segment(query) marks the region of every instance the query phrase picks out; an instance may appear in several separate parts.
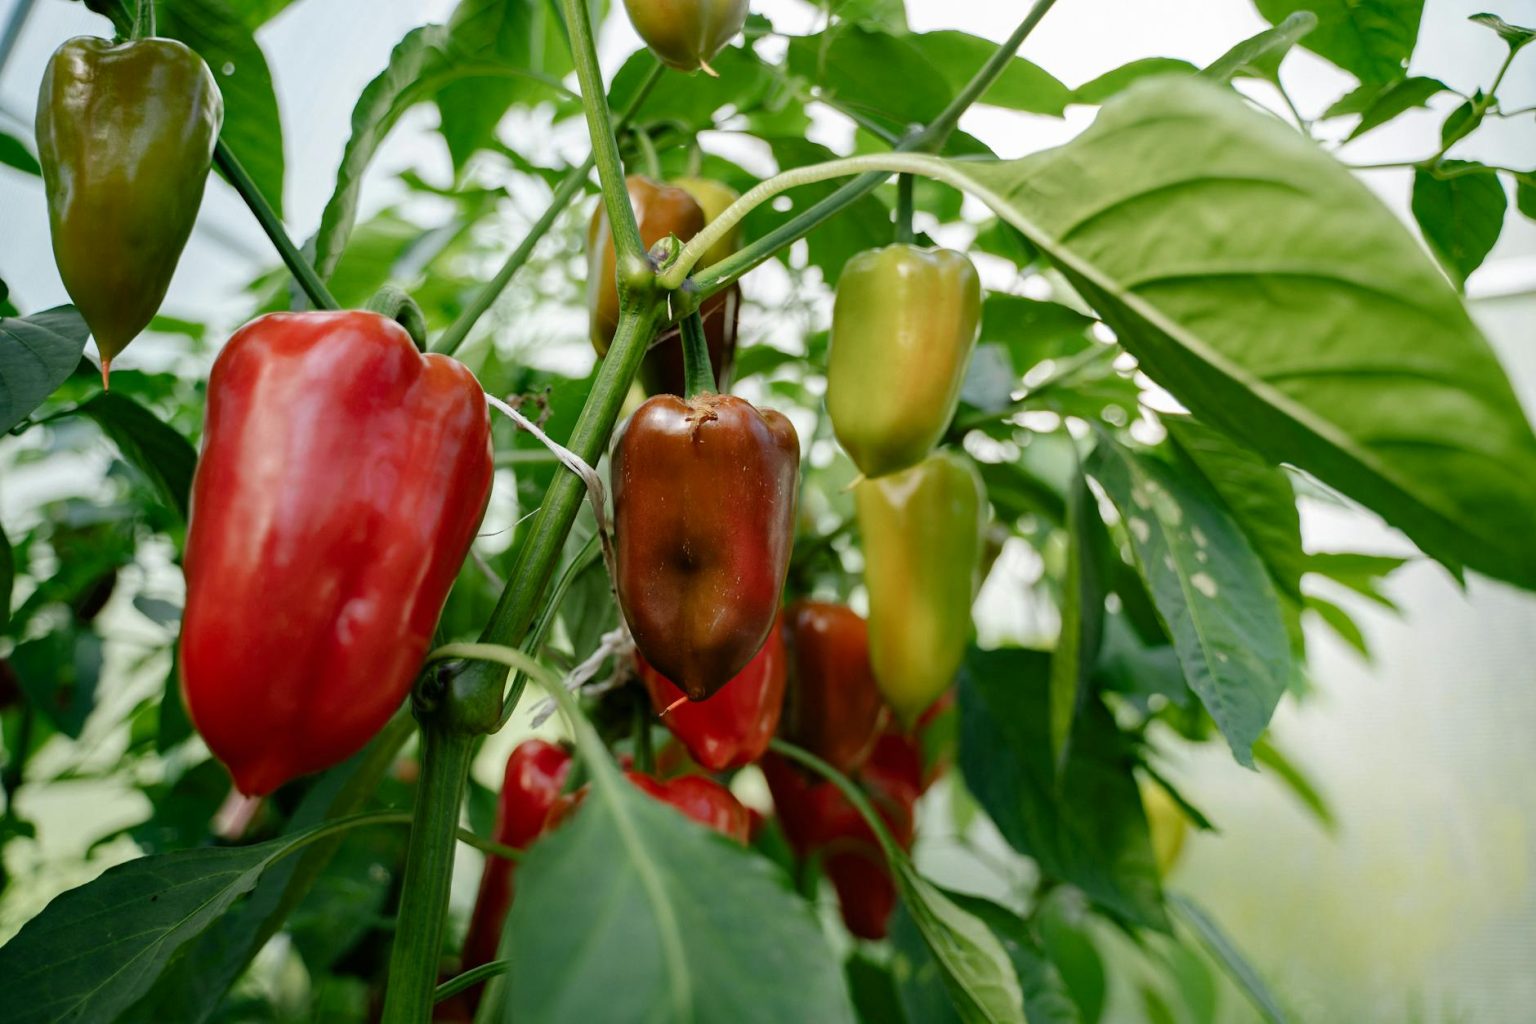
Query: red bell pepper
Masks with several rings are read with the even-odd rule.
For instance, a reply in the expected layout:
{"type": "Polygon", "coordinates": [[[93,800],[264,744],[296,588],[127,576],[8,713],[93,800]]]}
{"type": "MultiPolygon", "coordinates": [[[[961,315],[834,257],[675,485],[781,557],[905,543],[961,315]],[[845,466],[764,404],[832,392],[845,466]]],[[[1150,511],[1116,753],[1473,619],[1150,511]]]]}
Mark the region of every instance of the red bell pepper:
{"type": "Polygon", "coordinates": [[[613,465],[618,600],[636,643],[647,661],[695,701],[704,700],[736,676],[758,652],[775,625],[792,543],[799,461],[799,440],[788,418],[731,396],[706,393],[685,399],[663,394],[646,401],[633,415],[616,446],[613,465]]]}
{"type": "Polygon", "coordinates": [[[294,777],[333,766],[362,748],[399,707],[419,670],[441,610],[485,509],[493,475],[486,400],[471,372],[451,358],[420,354],[401,326],[371,311],[264,315],[238,331],[217,357],[210,377],[204,446],[194,479],[185,561],[187,594],[179,657],[182,691],[193,722],[244,793],[263,796],[294,777]]]}
{"type": "Polygon", "coordinates": [[[747,765],[761,757],[778,727],[786,686],[787,658],[781,630],[773,629],[758,654],[725,687],[704,701],[689,703],[680,689],[637,654],[639,673],[655,709],[672,733],[682,742],[695,761],[707,771],[716,772],[747,765]]]}
{"type": "Polygon", "coordinates": [[[853,772],[864,763],[888,714],[870,665],[867,627],[864,619],[847,607],[825,602],[802,600],[790,606],[784,617],[791,658],[792,671],[785,704],[782,734],[785,739],[814,753],[845,774],[853,772]]]}

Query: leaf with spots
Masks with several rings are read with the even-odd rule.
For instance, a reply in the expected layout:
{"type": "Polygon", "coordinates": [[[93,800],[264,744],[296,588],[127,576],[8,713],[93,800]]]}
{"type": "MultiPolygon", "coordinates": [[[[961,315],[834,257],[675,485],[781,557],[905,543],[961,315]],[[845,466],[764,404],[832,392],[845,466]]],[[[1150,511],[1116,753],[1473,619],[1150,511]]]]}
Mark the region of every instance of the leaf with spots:
{"type": "Polygon", "coordinates": [[[1272,579],[1234,519],[1174,466],[1131,451],[1105,438],[1090,457],[1088,470],[1118,509],[1155,607],[1167,627],[1190,686],[1201,699],[1241,764],[1253,766],[1252,746],[1265,729],[1291,674],[1290,649],[1279,600],[1272,579]]]}

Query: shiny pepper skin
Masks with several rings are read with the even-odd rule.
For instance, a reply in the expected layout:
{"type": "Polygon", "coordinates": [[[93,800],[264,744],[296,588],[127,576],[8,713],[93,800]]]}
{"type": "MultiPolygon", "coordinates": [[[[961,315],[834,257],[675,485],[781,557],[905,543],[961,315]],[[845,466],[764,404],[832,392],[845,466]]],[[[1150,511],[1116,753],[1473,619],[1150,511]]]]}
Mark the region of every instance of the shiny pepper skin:
{"type": "MultiPolygon", "coordinates": [[[[787,840],[800,858],[819,857],[821,868],[836,889],[845,926],[857,937],[876,941],[884,937],[898,896],[879,842],[859,813],[832,782],[810,778],[793,763],[771,752],[761,763],[787,840]]],[[[901,848],[910,849],[915,836],[915,807],[921,791],[921,757],[913,741],[889,731],[879,737],[864,767],[854,777],[901,848]]]]}
{"type": "Polygon", "coordinates": [[[90,36],[66,41],[49,60],[40,89],[36,126],[39,157],[46,188],[55,261],[67,290],[97,341],[105,381],[112,360],[146,327],[160,306],[196,218],[223,116],[223,101],[210,71],[200,57],[180,42],[159,37],[117,44],[90,36]]]}
{"type": "Polygon", "coordinates": [[[421,355],[400,325],[372,312],[270,313],[235,333],[216,360],[209,381],[205,438],[193,485],[185,564],[187,591],[179,658],[182,690],[192,721],[244,794],[261,795],[298,776],[332,766],[359,750],[398,709],[419,669],[441,609],[485,510],[493,473],[487,405],[475,378],[458,362],[440,355],[421,355]]]}
{"type": "Polygon", "coordinates": [[[859,482],[855,492],[857,516],[865,553],[865,580],[869,595],[869,635],[871,663],[882,694],[904,724],[912,724],[952,683],[972,633],[971,611],[986,508],[982,482],[968,459],[943,450],[900,474],[859,482]]]}
{"type": "Polygon", "coordinates": [[[716,74],[708,64],[744,26],[749,7],[748,0],[625,0],[625,6],[636,32],[659,59],[668,66],[687,72],[703,69],[711,75],[716,74]]]}
{"type": "Polygon", "coordinates": [[[692,758],[707,771],[720,772],[752,763],[763,755],[778,726],[785,692],[788,660],[781,631],[775,627],[753,659],[733,679],[707,700],[673,705],[686,695],[639,656],[639,671],[656,713],[666,712],[662,720],[687,749],[692,758]]]}
{"type": "MultiPolygon", "coordinates": [[[[687,242],[736,197],[734,191],[706,179],[685,179],[669,186],[636,174],[625,179],[643,244],[648,248],[671,235],[687,242]]],[[[588,231],[588,303],[592,344],[599,356],[605,356],[614,335],[619,317],[615,251],[604,204],[599,203],[588,231]]],[[[741,299],[740,287],[735,284],[709,297],[699,308],[717,387],[728,381],[737,345],[741,299]]],[[[648,350],[641,367],[640,382],[650,394],[682,394],[684,386],[683,351],[679,327],[672,325],[662,331],[648,350]]],[[[705,256],[716,254],[727,244],[733,252],[737,241],[731,237],[712,247],[705,256]]]]}
{"type": "Polygon", "coordinates": [[[792,543],[800,448],[794,426],[782,415],[734,397],[707,393],[687,399],[664,395],[649,399],[633,414],[615,448],[613,470],[618,602],[644,660],[698,702],[711,696],[746,666],[774,628],[792,543]]]}
{"type": "Polygon", "coordinates": [[[954,416],[969,357],[977,341],[981,296],[979,278],[971,261],[959,252],[897,244],[859,254],[848,261],[837,283],[827,368],[827,408],[837,439],[864,475],[874,479],[920,463],[940,439],[954,416]]]}
{"type": "MultiPolygon", "coordinates": [[[[499,797],[493,841],[518,850],[525,850],[546,831],[572,769],[572,757],[564,748],[537,738],[524,741],[509,756],[499,797]]],[[[495,960],[503,927],[513,896],[513,863],[503,858],[488,855],[464,946],[461,970],[467,970],[495,960]]]]}
{"type": "Polygon", "coordinates": [[[863,618],[847,607],[824,602],[803,600],[789,606],[784,617],[792,668],[781,731],[785,739],[819,756],[841,772],[850,774],[864,763],[886,718],[886,708],[870,666],[867,624],[863,618]]]}

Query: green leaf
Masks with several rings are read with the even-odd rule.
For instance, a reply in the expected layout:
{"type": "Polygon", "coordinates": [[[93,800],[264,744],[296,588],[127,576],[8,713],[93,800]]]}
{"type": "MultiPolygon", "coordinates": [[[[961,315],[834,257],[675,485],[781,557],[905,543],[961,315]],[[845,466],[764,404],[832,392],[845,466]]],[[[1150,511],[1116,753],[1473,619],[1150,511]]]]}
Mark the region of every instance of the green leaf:
{"type": "Polygon", "coordinates": [[[1447,91],[1447,87],[1437,79],[1425,77],[1407,77],[1391,84],[1377,92],[1361,112],[1361,119],[1344,141],[1350,141],[1383,124],[1388,122],[1410,109],[1425,107],[1429,99],[1443,91],[1447,91]]]}
{"type": "Polygon", "coordinates": [[[1251,746],[1264,730],[1290,677],[1290,647],[1277,595],[1265,568],[1232,518],[1171,467],[1105,440],[1096,447],[1087,467],[1119,511],[1155,606],[1167,627],[1189,683],[1218,725],[1239,762],[1252,767],[1251,746]]]}
{"type": "Polygon", "coordinates": [[[1536,497],[1536,439],[1501,367],[1455,293],[1401,225],[1355,177],[1297,133],[1222,89],[1187,78],[1165,78],[1141,82],[1105,108],[1091,128],[1062,148],[1013,162],[942,163],[943,179],[973,191],[1041,248],[1106,320],[1145,372],[1199,417],[1275,461],[1294,464],[1372,509],[1449,567],[1466,564],[1498,579],[1536,588],[1536,535],[1528,528],[1536,497]]]}
{"type": "Polygon", "coordinates": [[[1307,595],[1304,599],[1304,607],[1314,612],[1342,639],[1367,661],[1373,660],[1368,644],[1359,626],[1343,608],[1323,598],[1313,595],[1307,595]]]}
{"type": "MultiPolygon", "coordinates": [[[[774,73],[748,47],[727,47],[710,62],[720,77],[664,73],[647,96],[637,124],[674,123],[686,131],[698,132],[712,127],[716,115],[726,110],[748,113],[770,110],[775,112],[796,111],[800,105],[791,102],[792,94],[777,83],[774,73]]],[[[610,107],[624,110],[657,62],[647,49],[642,49],[629,58],[614,76],[609,93],[610,107]]],[[[754,182],[738,181],[743,191],[754,182]]],[[[757,134],[775,134],[759,130],[757,134]]]]}
{"type": "Polygon", "coordinates": [[[1529,219],[1536,220],[1536,171],[1518,172],[1514,176],[1516,188],[1516,201],[1517,207],[1522,214],[1529,219]]]}
{"type": "Polygon", "coordinates": [[[579,810],[555,832],[533,846],[518,866],[518,890],[502,944],[514,965],[506,978],[501,1019],[526,1024],[604,1020],[777,1022],[793,1020],[852,1021],[852,1013],[842,976],[810,909],[777,867],[646,795],[624,780],[600,747],[585,759],[593,786],[579,810]]]}
{"type": "Polygon", "coordinates": [[[1306,556],[1305,571],[1318,574],[1333,580],[1394,611],[1398,610],[1397,605],[1380,590],[1379,582],[1409,561],[1402,557],[1374,555],[1351,552],[1313,552],[1306,556]]]}
{"type": "Polygon", "coordinates": [[[1099,905],[1133,922],[1167,930],[1159,882],[1129,750],[1101,700],[1087,699],[1075,723],[1067,765],[1057,773],[1050,747],[1050,656],[1043,652],[1018,649],[970,652],[961,674],[959,689],[960,722],[959,763],[966,785],[1012,847],[1036,860],[1044,874],[1075,885],[1099,905]]]}
{"type": "MultiPolygon", "coordinates": [[[[1027,924],[1014,913],[986,899],[948,891],[947,896],[962,909],[982,921],[1003,946],[1023,989],[1025,1019],[1031,1024],[1078,1024],[1082,1020],[1058,972],[1030,933],[1027,924]]],[[[909,912],[902,906],[893,919],[890,941],[895,948],[893,966],[905,1019],[930,1024],[946,1024],[959,1020],[944,988],[937,964],[928,952],[909,912]]]]}
{"type": "Polygon", "coordinates": [[[1492,169],[1464,161],[1447,160],[1441,162],[1438,169],[1480,168],[1448,178],[1438,177],[1434,172],[1421,168],[1415,171],[1411,208],[1427,243],[1458,286],[1464,287],[1466,279],[1482,263],[1497,241],[1502,230],[1507,204],[1505,190],[1492,169]]]}
{"type": "Polygon", "coordinates": [[[79,363],[89,334],[89,329],[74,307],[65,305],[29,316],[0,318],[0,434],[6,433],[24,419],[70,376],[79,363]]]}
{"type": "Polygon", "coordinates": [[[504,67],[510,72],[521,71],[528,75],[476,81],[461,81],[446,83],[435,98],[441,114],[441,130],[457,172],[462,169],[475,150],[489,143],[503,114],[512,104],[561,97],[556,85],[573,67],[557,7],[543,0],[462,0],[451,15],[449,43],[457,61],[504,67]]]}
{"type": "Polygon", "coordinates": [[[904,0],[827,0],[826,5],[829,14],[841,20],[851,22],[865,28],[899,35],[906,32],[908,26],[904,0]]]}
{"type": "Polygon", "coordinates": [[[1075,893],[1058,888],[1046,895],[1033,916],[1045,955],[1059,973],[1085,1024],[1097,1024],[1102,1015],[1107,997],[1107,980],[1103,961],[1090,935],[1086,913],[1075,893]]]}
{"type": "Polygon", "coordinates": [[[1267,739],[1262,739],[1254,747],[1255,759],[1261,767],[1273,771],[1330,834],[1337,832],[1337,819],[1320,791],[1301,769],[1267,739]]]}
{"type": "Polygon", "coordinates": [[[1103,636],[1109,559],[1113,557],[1107,532],[1099,515],[1097,501],[1081,469],[1068,495],[1067,515],[1068,555],[1060,609],[1061,619],[1059,637],[1051,659],[1050,700],[1050,737],[1053,760],[1058,772],[1065,766],[1075,717],[1088,698],[1103,636]]]}
{"type": "Polygon", "coordinates": [[[191,484],[196,462],[196,451],[184,437],[140,404],[116,392],[100,392],[77,407],[76,411],[92,418],[117,445],[124,459],[144,473],[155,486],[164,501],[186,521],[189,509],[191,484]]]}
{"type": "Polygon", "coordinates": [[[1264,1019],[1272,1024],[1285,1024],[1286,1016],[1259,976],[1212,918],[1189,898],[1181,894],[1169,894],[1169,901],[1180,919],[1185,922],[1259,1012],[1264,1019]]]}
{"type": "Polygon", "coordinates": [[[41,175],[41,169],[37,159],[22,141],[9,134],[0,132],[0,165],[8,166],[31,175],[41,175]]]}
{"type": "Polygon", "coordinates": [[[180,690],[178,661],[179,643],[172,646],[172,661],[163,686],[159,707],[155,750],[163,755],[190,737],[194,730],[180,690]]]}
{"type": "Polygon", "coordinates": [[[841,108],[899,134],[910,124],[931,122],[943,109],[951,93],[950,81],[916,45],[916,37],[897,37],[842,24],[820,34],[790,38],[787,66],[791,74],[816,84],[817,94],[841,108]]]}
{"type": "Polygon", "coordinates": [[[1195,75],[1198,71],[1197,67],[1186,60],[1164,57],[1152,57],[1140,59],[1118,67],[1083,84],[1073,91],[1070,102],[1087,105],[1100,105],[1141,79],[1165,75],[1195,75]]]}
{"type": "Polygon", "coordinates": [[[1043,361],[1077,353],[1090,345],[1088,330],[1095,322],[1093,318],[1062,304],[992,291],[983,301],[980,344],[1000,344],[1008,350],[1014,367],[1023,372],[1043,361]]]}
{"type": "Polygon", "coordinates": [[[1306,567],[1294,487],[1284,470],[1265,461],[1250,449],[1189,417],[1161,416],[1176,451],[1192,474],[1204,480],[1236,521],[1267,568],[1281,595],[1297,602],[1301,599],[1300,579],[1306,567]]]}
{"type": "Polygon", "coordinates": [[[1281,60],[1300,39],[1317,28],[1318,18],[1310,10],[1293,12],[1274,26],[1238,43],[1202,71],[1201,75],[1214,81],[1225,83],[1242,73],[1278,82],[1278,66],[1281,60]]]}
{"type": "Polygon", "coordinates": [[[1274,26],[1298,11],[1312,11],[1318,18],[1317,28],[1307,35],[1302,45],[1352,73],[1364,83],[1388,82],[1400,77],[1415,46],[1424,0],[1254,0],[1259,13],[1274,26]]]}
{"type": "Polygon", "coordinates": [[[1456,107],[1446,118],[1440,129],[1442,151],[1450,149],[1455,143],[1469,135],[1480,126],[1486,115],[1483,105],[1485,97],[1479,88],[1474,92],[1473,97],[1456,107]]]}
{"type": "Polygon", "coordinates": [[[43,636],[18,644],[8,658],[29,701],[61,732],[73,739],[80,737],[87,719],[96,706],[95,699],[102,666],[102,641],[94,632],[71,623],[43,636]]]}
{"type": "Polygon", "coordinates": [[[12,594],[14,588],[15,570],[14,553],[2,525],[0,523],[0,636],[9,624],[12,594]]]}
{"type": "MultiPolygon", "coordinates": [[[[978,103],[1013,110],[1060,117],[1073,93],[1057,79],[1036,65],[1020,57],[1014,57],[1008,62],[1000,76],[978,99],[978,103]]],[[[944,30],[907,37],[909,41],[945,79],[952,94],[957,94],[997,50],[997,42],[959,31],[944,30]]]]}
{"type": "MultiPolygon", "coordinates": [[[[847,959],[844,970],[854,1007],[860,1024],[908,1024],[898,995],[895,979],[889,966],[877,961],[863,950],[856,949],[847,959]]],[[[944,1005],[948,1007],[947,996],[944,1005]]]]}
{"type": "Polygon", "coordinates": [[[224,100],[224,121],[219,135],[251,176],[268,203],[280,216],[283,208],[284,168],[281,120],[267,62],[252,33],[252,28],[240,17],[230,0],[162,0],[157,6],[157,33],[180,40],[199,53],[211,70],[224,100]]]}
{"type": "Polygon", "coordinates": [[[1491,28],[1505,40],[1512,52],[1516,52],[1536,38],[1536,29],[1513,25],[1496,15],[1488,13],[1479,13],[1469,17],[1469,21],[1491,28]]]}

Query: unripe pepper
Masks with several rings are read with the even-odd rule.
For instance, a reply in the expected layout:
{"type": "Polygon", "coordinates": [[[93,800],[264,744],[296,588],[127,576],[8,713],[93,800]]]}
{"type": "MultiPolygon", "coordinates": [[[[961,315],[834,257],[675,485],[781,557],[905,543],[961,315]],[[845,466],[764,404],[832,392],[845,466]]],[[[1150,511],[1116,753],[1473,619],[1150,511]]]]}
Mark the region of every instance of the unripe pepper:
{"type": "Polygon", "coordinates": [[[422,355],[399,324],[372,312],[270,313],[235,333],[215,362],[209,382],[206,432],[193,486],[185,562],[187,591],[179,658],[182,688],[191,719],[243,792],[259,796],[298,776],[332,766],[359,750],[397,710],[419,669],[442,607],[485,510],[493,473],[487,405],[476,380],[462,364],[441,355],[422,355]]]}
{"type": "Polygon", "coordinates": [[[646,401],[632,416],[616,446],[612,469],[617,560],[616,591],[626,621],[644,658],[696,702],[708,698],[742,670],[766,641],[777,615],[792,543],[799,462],[798,437],[788,418],[735,397],[706,393],[687,399],[662,394],[646,401]]]}
{"type": "MultiPolygon", "coordinates": [[[[669,186],[636,174],[625,179],[643,244],[648,248],[671,235],[686,243],[737,197],[735,191],[707,179],[684,179],[669,186]]],[[[619,314],[615,251],[604,204],[599,204],[588,229],[588,300],[591,340],[599,356],[605,356],[617,326],[619,314]]],[[[738,340],[741,291],[735,284],[709,297],[700,307],[714,378],[718,387],[728,380],[738,340]]],[[[649,348],[640,368],[640,382],[650,394],[684,394],[683,354],[679,328],[675,324],[663,330],[649,348]]],[[[735,234],[712,247],[705,256],[735,250],[737,240],[735,234]]]]}
{"type": "Polygon", "coordinates": [[[1155,860],[1160,876],[1166,877],[1179,860],[1189,828],[1189,822],[1183,810],[1161,785],[1142,781],[1139,788],[1155,860]]]}
{"type": "Polygon", "coordinates": [[[852,773],[865,762],[886,717],[886,708],[870,666],[868,632],[864,619],[847,607],[825,602],[802,600],[790,606],[784,617],[792,668],[781,731],[785,739],[814,753],[843,773],[852,773]]]}
{"type": "Polygon", "coordinates": [[[67,290],[97,341],[105,381],[112,359],[148,325],[164,297],[198,212],[223,116],[223,101],[209,69],[198,55],[176,40],[152,38],[117,44],[90,36],[66,41],[49,60],[40,90],[36,124],[39,159],[46,188],[55,261],[67,290]]]}
{"type": "MultiPolygon", "coordinates": [[[[498,844],[525,851],[546,830],[571,772],[572,758],[566,749],[538,738],[523,741],[507,760],[492,839],[498,844]]],[[[513,896],[513,862],[490,854],[486,860],[477,897],[463,949],[462,972],[495,960],[503,927],[513,896]]]]}
{"type": "Polygon", "coordinates": [[[972,633],[971,611],[986,509],[982,481],[965,457],[943,450],[900,474],[860,482],[856,489],[856,509],[865,555],[865,580],[869,595],[870,659],[882,694],[904,723],[912,723],[953,681],[972,633]]]}
{"type": "Polygon", "coordinates": [[[743,28],[748,11],[748,0],[625,0],[625,6],[637,34],[664,64],[683,71],[705,70],[709,75],[716,75],[708,63],[743,28]]]}
{"type": "Polygon", "coordinates": [[[686,696],[675,685],[638,655],[640,675],[656,712],[666,712],[662,720],[687,749],[695,761],[707,771],[718,772],[747,765],[761,757],[778,727],[785,691],[788,660],[781,632],[775,627],[759,651],[742,671],[708,700],[676,704],[686,696]]]}
{"type": "Polygon", "coordinates": [[[827,409],[838,441],[866,477],[876,478],[919,463],[942,437],[955,413],[968,360],[977,340],[981,298],[979,278],[971,261],[960,252],[898,244],[858,254],[847,262],[837,284],[827,368],[827,409]]]}
{"type": "MultiPolygon", "coordinates": [[[[889,868],[875,835],[859,813],[832,782],[809,778],[797,765],[771,752],[761,762],[787,840],[800,858],[819,857],[821,868],[837,891],[843,919],[851,934],[874,941],[884,937],[897,896],[889,868]]],[[[921,759],[914,743],[901,735],[887,732],[879,737],[865,765],[854,777],[901,849],[910,849],[915,835],[915,807],[921,791],[921,759]]]]}

